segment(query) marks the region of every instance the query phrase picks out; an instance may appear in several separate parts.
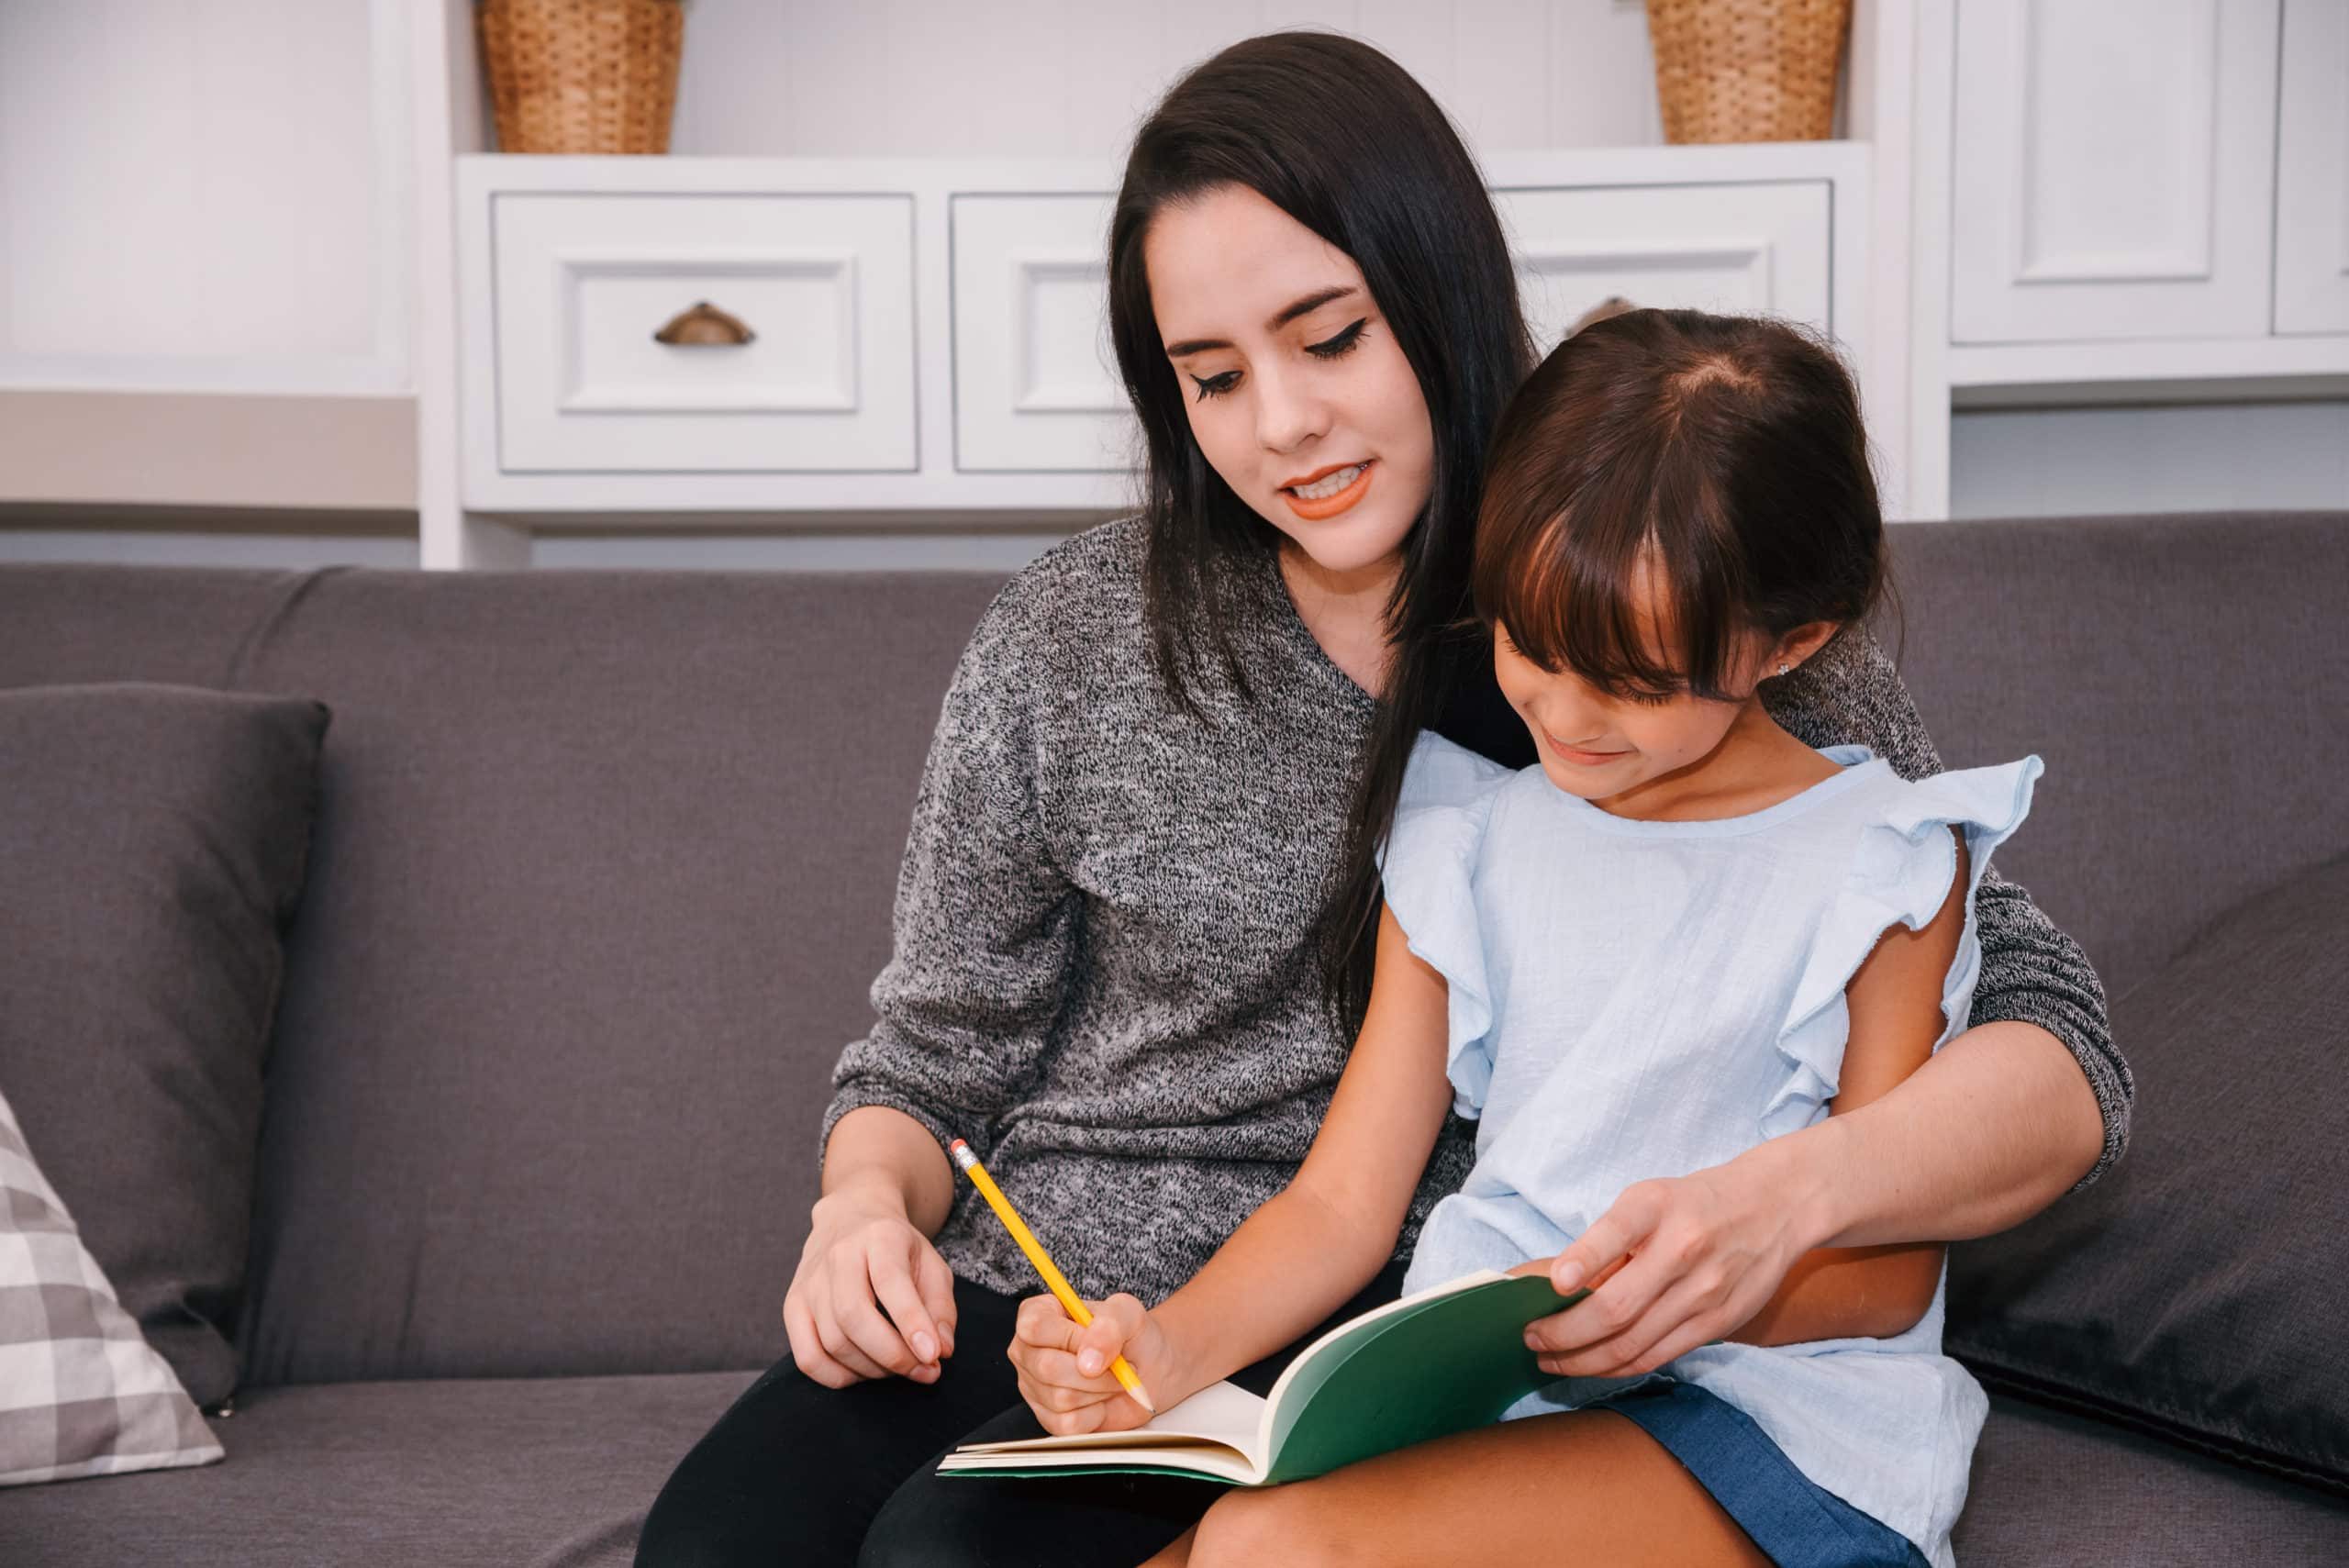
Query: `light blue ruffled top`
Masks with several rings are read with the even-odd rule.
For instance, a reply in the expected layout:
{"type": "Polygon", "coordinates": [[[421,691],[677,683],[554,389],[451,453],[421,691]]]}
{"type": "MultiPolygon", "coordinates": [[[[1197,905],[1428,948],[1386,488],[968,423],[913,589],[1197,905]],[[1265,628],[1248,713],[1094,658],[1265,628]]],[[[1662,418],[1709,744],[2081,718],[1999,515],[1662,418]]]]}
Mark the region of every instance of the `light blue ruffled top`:
{"type": "MultiPolygon", "coordinates": [[[[1864,746],[1825,749],[1842,771],[1761,812],[1710,821],[1651,821],[1617,817],[1554,786],[1538,765],[1514,773],[1431,733],[1417,743],[1382,862],[1386,898],[1412,949],[1449,983],[1449,1073],[1461,1115],[1479,1118],[1476,1162],[1463,1187],[1429,1216],[1404,1290],[1561,1251],[1634,1182],[1719,1165],[1759,1142],[1823,1119],[1836,1088],[1849,1027],[1843,987],[1887,928],[1926,926],[1945,901],[1956,866],[1951,824],[1970,846],[1965,934],[1943,989],[1943,1027],[1934,1049],[1965,1029],[1980,963],[1974,895],[1996,848],[2027,816],[2040,758],[1906,781],[1864,746]]],[[[1987,1400],[1969,1374],[1942,1352],[1943,1285],[1907,1333],[1771,1347],[1713,1343],[1685,1354],[1656,1373],[1697,1384],[1748,1414],[1809,1479],[1907,1537],[1944,1568],[1987,1400]]],[[[1563,1378],[1511,1407],[1504,1420],[1569,1408],[1646,1379],[1563,1378]]]]}

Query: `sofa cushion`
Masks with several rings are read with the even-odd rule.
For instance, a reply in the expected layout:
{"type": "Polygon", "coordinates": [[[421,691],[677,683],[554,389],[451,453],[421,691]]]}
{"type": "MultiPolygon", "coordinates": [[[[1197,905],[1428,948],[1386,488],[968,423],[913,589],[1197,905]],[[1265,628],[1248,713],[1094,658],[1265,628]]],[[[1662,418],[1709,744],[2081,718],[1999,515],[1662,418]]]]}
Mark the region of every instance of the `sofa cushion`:
{"type": "Polygon", "coordinates": [[[2099,1184],[2006,1234],[1953,1248],[1946,1346],[1989,1385],[2132,1423],[2171,1439],[2349,1494],[2349,1293],[2343,1290],[2349,1213],[2349,1076],[2341,1070],[2349,1047],[2349,856],[2306,872],[2221,917],[2166,968],[2113,1005],[2113,1033],[2130,1055],[2141,1091],[2132,1152],[2099,1184]]]}
{"type": "Polygon", "coordinates": [[[0,692],[0,882],[8,890],[0,916],[0,1084],[20,1117],[24,1136],[127,1309],[199,1404],[213,1405],[229,1394],[237,1371],[229,1337],[245,1269],[262,1095],[262,1072],[283,965],[280,933],[302,884],[326,709],[312,701],[150,684],[33,687],[0,692]]]}
{"type": "MultiPolygon", "coordinates": [[[[324,1385],[247,1390],[234,1418],[217,1423],[229,1462],[214,1467],[28,1490],[0,1505],[0,1562],[86,1568],[161,1561],[193,1568],[627,1568],[644,1515],[677,1462],[758,1374],[748,1372],[642,1376],[324,1385]]],[[[2054,1563],[2127,1563],[2132,1568],[2197,1568],[2214,1561],[2290,1564],[2349,1562],[2349,1507],[2306,1490],[2096,1423],[1994,1396],[1954,1542],[1965,1568],[2043,1568],[2054,1563]]]]}
{"type": "Polygon", "coordinates": [[[30,1155],[5,1095],[0,1093],[0,1486],[206,1463],[223,1455],[173,1372],[143,1338],[84,1246],[69,1214],[30,1155]]]}
{"type": "Polygon", "coordinates": [[[2349,1562],[2349,1504],[2098,1421],[1996,1396],[1973,1462],[1967,1504],[1953,1533],[1954,1552],[1962,1568],[2055,1568],[2059,1565],[2124,1565],[2128,1568],[2205,1568],[2211,1563],[2302,1565],[2349,1562]]]}
{"type": "Polygon", "coordinates": [[[0,1562],[79,1568],[163,1562],[192,1568],[628,1568],[644,1516],[676,1463],[758,1374],[749,1372],[617,1377],[343,1384],[246,1390],[234,1417],[216,1422],[228,1462],[208,1468],[29,1490],[0,1501],[0,1562]]]}
{"type": "Polygon", "coordinates": [[[889,955],[889,913],[923,755],[957,656],[997,584],[984,574],[348,572],[324,579],[248,651],[245,685],[317,695],[335,710],[310,881],[288,943],[287,984],[273,1051],[242,1351],[248,1384],[706,1371],[769,1364],[789,1352],[780,1311],[818,1192],[815,1140],[839,1051],[872,1026],[867,990],[889,955]]]}

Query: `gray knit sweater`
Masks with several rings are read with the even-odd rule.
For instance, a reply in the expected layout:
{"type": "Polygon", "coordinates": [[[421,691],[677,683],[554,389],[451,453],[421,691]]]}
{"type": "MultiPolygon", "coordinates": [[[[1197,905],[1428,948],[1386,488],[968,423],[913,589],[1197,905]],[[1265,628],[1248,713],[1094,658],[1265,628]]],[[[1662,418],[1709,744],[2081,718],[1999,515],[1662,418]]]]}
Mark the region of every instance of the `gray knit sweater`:
{"type": "MultiPolygon", "coordinates": [[[[1124,1289],[1153,1306],[1188,1280],[1240,1223],[1292,1179],[1321,1120],[1349,1049],[1323,1021],[1310,929],[1337,849],[1375,703],[1329,660],[1297,616],[1270,557],[1250,569],[1233,634],[1255,695],[1246,701],[1211,669],[1202,678],[1202,719],[1169,704],[1152,665],[1142,616],[1144,531],[1131,518],[1099,526],[1053,550],[1012,578],[982,619],[952,679],[921,781],[896,897],[894,956],[871,987],[877,1024],[841,1055],[821,1138],[851,1109],[876,1104],[904,1111],[943,1140],[965,1138],[1082,1294],[1096,1298],[1124,1289]]],[[[2108,1035],[2101,985],[2079,949],[1994,869],[1977,895],[1983,962],[1971,1022],[2021,1018],[2044,1027],[2072,1048],[2104,1108],[2107,1140],[2092,1182],[2124,1145],[2132,1083],[2108,1035]]],[[[1912,779],[1939,770],[1939,760],[1891,663],[1871,639],[1848,639],[1765,690],[1771,716],[1808,744],[1865,743],[1912,779]]],[[[958,1277],[1008,1295],[1034,1292],[1034,1273],[967,1182],[935,1243],[958,1277]]],[[[1407,1257],[1430,1207],[1461,1184],[1473,1160],[1474,1124],[1452,1118],[1442,1133],[1397,1250],[1407,1257]]]]}

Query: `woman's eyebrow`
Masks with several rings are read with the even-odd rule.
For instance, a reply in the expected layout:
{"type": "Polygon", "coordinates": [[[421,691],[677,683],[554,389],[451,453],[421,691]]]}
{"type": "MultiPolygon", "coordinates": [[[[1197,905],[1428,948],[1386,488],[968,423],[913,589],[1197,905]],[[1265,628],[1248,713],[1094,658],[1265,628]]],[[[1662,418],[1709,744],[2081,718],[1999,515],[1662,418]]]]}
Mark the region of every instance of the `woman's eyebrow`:
{"type": "MultiPolygon", "coordinates": [[[[1341,284],[1322,289],[1300,297],[1277,312],[1267,323],[1266,331],[1276,331],[1296,319],[1323,306],[1359,292],[1354,285],[1341,284]]],[[[1172,359],[1210,350],[1231,348],[1229,340],[1215,339],[1192,339],[1167,345],[1164,351],[1172,359]]]]}

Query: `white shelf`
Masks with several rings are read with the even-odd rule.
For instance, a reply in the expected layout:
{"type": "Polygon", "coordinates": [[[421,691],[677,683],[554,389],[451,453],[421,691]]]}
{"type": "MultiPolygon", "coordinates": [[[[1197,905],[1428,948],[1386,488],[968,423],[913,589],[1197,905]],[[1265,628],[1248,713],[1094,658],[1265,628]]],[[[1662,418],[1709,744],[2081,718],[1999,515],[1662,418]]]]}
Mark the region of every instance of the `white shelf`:
{"type": "Polygon", "coordinates": [[[2266,336],[2254,338],[1952,346],[1947,361],[1953,403],[1963,407],[2022,404],[2098,404],[2225,400],[2337,395],[2349,389],[2349,334],[2335,336],[2266,336]]]}

